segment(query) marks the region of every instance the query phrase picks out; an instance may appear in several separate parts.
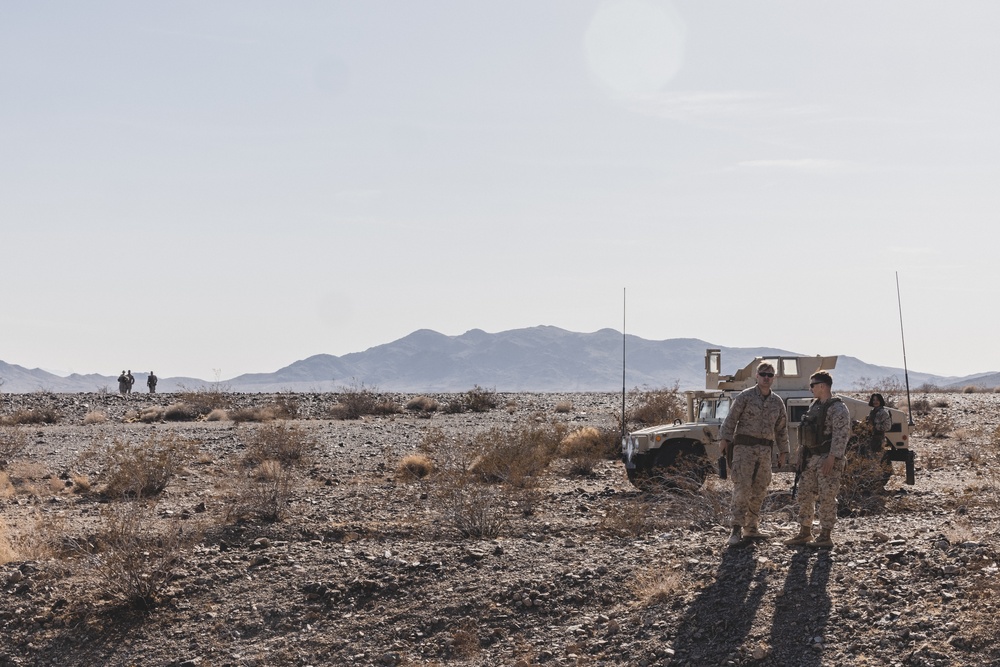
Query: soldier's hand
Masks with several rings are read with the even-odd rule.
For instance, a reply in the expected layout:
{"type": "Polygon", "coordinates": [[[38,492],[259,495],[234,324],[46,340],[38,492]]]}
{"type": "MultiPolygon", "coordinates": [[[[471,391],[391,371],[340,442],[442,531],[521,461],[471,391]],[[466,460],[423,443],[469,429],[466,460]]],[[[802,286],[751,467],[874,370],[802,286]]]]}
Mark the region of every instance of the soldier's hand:
{"type": "Polygon", "coordinates": [[[821,469],[821,473],[828,476],[832,472],[836,462],[836,458],[831,455],[827,455],[824,460],[821,469]]]}
{"type": "Polygon", "coordinates": [[[720,451],[723,456],[728,455],[729,441],[724,439],[720,441],[720,451]]]}
{"type": "Polygon", "coordinates": [[[787,457],[785,453],[783,452],[779,452],[778,457],[778,463],[779,467],[784,467],[786,462],[787,457]]]}

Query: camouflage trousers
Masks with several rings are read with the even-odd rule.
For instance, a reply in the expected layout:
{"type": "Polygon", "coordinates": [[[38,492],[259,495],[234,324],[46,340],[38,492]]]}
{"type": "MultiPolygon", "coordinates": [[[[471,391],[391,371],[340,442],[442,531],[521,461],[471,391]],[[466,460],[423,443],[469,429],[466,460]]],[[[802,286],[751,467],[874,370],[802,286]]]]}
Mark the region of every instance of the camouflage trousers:
{"type": "Polygon", "coordinates": [[[758,526],[760,510],[772,478],[771,466],[772,452],[772,445],[733,445],[732,466],[731,475],[734,486],[731,508],[731,526],[758,526]]]}
{"type": "Polygon", "coordinates": [[[832,531],[837,519],[837,498],[846,461],[842,459],[837,462],[829,475],[824,475],[820,470],[826,457],[825,455],[809,456],[801,476],[798,489],[799,511],[799,521],[802,526],[811,527],[817,507],[821,531],[832,531]]]}

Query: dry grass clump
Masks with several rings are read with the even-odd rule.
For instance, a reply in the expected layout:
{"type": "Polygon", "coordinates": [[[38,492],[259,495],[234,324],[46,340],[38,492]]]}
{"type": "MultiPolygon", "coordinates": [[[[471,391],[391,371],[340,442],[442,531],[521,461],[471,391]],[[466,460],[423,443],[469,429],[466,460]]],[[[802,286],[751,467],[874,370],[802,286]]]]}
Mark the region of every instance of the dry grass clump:
{"type": "Polygon", "coordinates": [[[102,411],[90,411],[84,415],[82,422],[85,425],[102,424],[108,421],[108,415],[102,411]]]}
{"type": "Polygon", "coordinates": [[[158,406],[148,406],[143,408],[139,413],[138,420],[144,423],[155,423],[165,421],[166,410],[162,407],[158,406]]]}
{"type": "Polygon", "coordinates": [[[211,411],[205,418],[206,421],[225,421],[229,420],[229,415],[227,410],[220,408],[216,408],[211,411]]]}
{"type": "Polygon", "coordinates": [[[554,458],[566,430],[565,424],[552,424],[544,426],[529,426],[510,431],[495,427],[474,437],[471,448],[475,455],[470,471],[483,483],[504,483],[517,487],[531,486],[545,470],[554,458]]]}
{"type": "Polygon", "coordinates": [[[237,483],[230,497],[226,512],[227,521],[251,521],[274,522],[282,520],[287,512],[294,483],[293,471],[276,460],[264,460],[259,465],[244,472],[237,479],[237,483]]]}
{"type": "Polygon", "coordinates": [[[194,405],[184,402],[179,402],[171,405],[163,410],[162,419],[166,421],[193,421],[199,414],[197,409],[194,405]]]}
{"type": "Polygon", "coordinates": [[[0,428],[0,469],[4,468],[9,462],[18,456],[26,449],[28,442],[28,437],[24,430],[18,427],[12,427],[4,426],[0,428]]]}
{"type": "Polygon", "coordinates": [[[253,422],[269,422],[278,418],[277,413],[272,406],[255,407],[241,408],[228,411],[228,418],[236,423],[253,422]]]}
{"type": "Polygon", "coordinates": [[[411,454],[404,457],[399,463],[396,469],[396,474],[397,478],[406,481],[427,478],[434,470],[434,465],[431,459],[425,455],[421,454],[411,454]]]}
{"type": "Polygon", "coordinates": [[[667,570],[659,568],[639,572],[630,584],[633,593],[641,606],[647,607],[672,602],[685,594],[689,589],[684,580],[682,572],[675,570],[667,570]]]}
{"type": "Polygon", "coordinates": [[[642,426],[646,426],[669,423],[677,419],[685,419],[686,403],[679,390],[679,385],[675,385],[671,388],[661,388],[642,391],[638,389],[633,390],[631,399],[634,405],[626,414],[627,422],[642,426]]]}
{"type": "Polygon", "coordinates": [[[111,497],[122,498],[144,498],[159,494],[192,456],[193,447],[190,443],[180,439],[173,433],[163,435],[153,434],[142,443],[131,443],[117,438],[103,454],[103,468],[101,476],[105,483],[103,493],[111,497]]]}
{"type": "Polygon", "coordinates": [[[440,409],[440,403],[434,398],[426,396],[418,396],[410,399],[405,405],[406,410],[424,413],[431,413],[440,409]]]}
{"type": "Polygon", "coordinates": [[[571,412],[573,409],[573,405],[571,401],[567,400],[562,400],[557,403],[554,408],[555,413],[564,414],[571,412]]]}
{"type": "Polygon", "coordinates": [[[29,409],[20,409],[9,415],[0,416],[0,425],[12,426],[13,425],[30,425],[53,424],[58,421],[59,416],[53,408],[31,408],[29,409]]]}
{"type": "Polygon", "coordinates": [[[183,530],[178,520],[164,524],[156,516],[153,506],[137,502],[110,504],[102,508],[99,529],[92,539],[76,541],[76,551],[90,567],[91,573],[99,582],[99,588],[104,598],[120,605],[147,610],[159,603],[167,587],[175,578],[184,561],[185,554],[199,539],[198,531],[193,531],[188,523],[183,530]]]}
{"type": "MultiPolygon", "coordinates": [[[[594,427],[588,426],[576,430],[565,436],[559,444],[558,456],[570,460],[570,470],[573,474],[584,475],[590,475],[597,464],[608,457],[609,449],[607,434],[594,427]]],[[[617,445],[616,439],[612,445],[617,445]]]]}
{"type": "Polygon", "coordinates": [[[1,517],[0,520],[0,566],[12,561],[18,560],[18,554],[11,542],[8,533],[8,529],[1,517]]]}
{"type": "Polygon", "coordinates": [[[276,461],[285,466],[304,465],[308,463],[310,453],[317,447],[316,439],[296,426],[289,426],[284,423],[262,424],[255,429],[249,429],[240,436],[246,444],[245,460],[249,465],[262,464],[266,461],[276,461]]]}
{"type": "Polygon", "coordinates": [[[979,392],[980,388],[974,385],[966,385],[962,390],[962,394],[971,394],[979,392]]]}
{"type": "Polygon", "coordinates": [[[386,415],[397,414],[402,411],[400,407],[391,401],[379,395],[375,388],[367,388],[362,384],[350,387],[342,388],[338,395],[337,402],[329,409],[329,414],[332,419],[345,420],[358,419],[367,415],[386,415]]]}

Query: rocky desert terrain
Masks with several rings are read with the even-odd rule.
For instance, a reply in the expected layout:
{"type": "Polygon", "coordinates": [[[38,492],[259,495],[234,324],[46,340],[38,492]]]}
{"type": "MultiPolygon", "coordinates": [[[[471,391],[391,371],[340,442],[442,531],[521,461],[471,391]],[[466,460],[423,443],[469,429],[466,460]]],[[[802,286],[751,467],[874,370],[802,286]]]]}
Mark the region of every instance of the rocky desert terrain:
{"type": "Polygon", "coordinates": [[[622,396],[610,394],[496,394],[496,407],[482,412],[442,409],[458,399],[450,395],[423,397],[437,404],[405,410],[418,397],[392,394],[379,399],[402,410],[352,419],[331,418],[338,394],[229,395],[219,398],[226,412],[184,414],[179,395],[41,394],[0,394],[0,418],[10,454],[0,475],[0,665],[165,665],[195,667],[298,665],[803,665],[935,666],[1000,665],[997,570],[1000,558],[999,394],[915,394],[917,484],[906,487],[899,467],[885,494],[855,502],[837,526],[834,550],[788,549],[780,541],[795,532],[791,476],[777,474],[762,525],[774,538],[728,549],[725,522],[731,484],[712,475],[698,491],[641,492],[629,485],[621,462],[606,459],[587,465],[559,456],[528,476],[468,475],[490,446],[560,437],[587,426],[613,433],[622,396]],[[137,491],[129,482],[163,471],[162,485],[137,491]]]}

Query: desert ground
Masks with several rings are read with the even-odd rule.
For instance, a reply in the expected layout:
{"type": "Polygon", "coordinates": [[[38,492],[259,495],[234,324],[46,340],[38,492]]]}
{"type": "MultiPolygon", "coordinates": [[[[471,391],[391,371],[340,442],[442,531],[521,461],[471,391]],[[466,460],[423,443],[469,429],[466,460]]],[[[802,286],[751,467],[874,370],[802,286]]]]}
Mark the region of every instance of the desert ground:
{"type": "Polygon", "coordinates": [[[299,665],[857,665],[924,666],[1000,665],[997,568],[1000,561],[1000,478],[997,461],[1000,393],[914,394],[916,485],[905,486],[900,466],[884,494],[855,501],[836,526],[834,550],[790,549],[780,541],[796,531],[791,475],[776,475],[762,525],[773,539],[727,548],[725,520],[732,485],[711,475],[699,490],[640,491],[630,485],[620,460],[585,460],[552,443],[586,426],[614,433],[622,396],[611,394],[497,394],[496,407],[480,412],[454,409],[462,395],[380,395],[379,402],[400,409],[339,420],[340,394],[211,396],[225,406],[185,411],[176,406],[200,399],[188,395],[0,394],[0,419],[8,453],[0,477],[0,665],[166,665],[191,667],[299,665]],[[536,444],[553,455],[533,468],[513,472],[482,468],[483,454],[513,442],[517,458],[536,444]]]}

